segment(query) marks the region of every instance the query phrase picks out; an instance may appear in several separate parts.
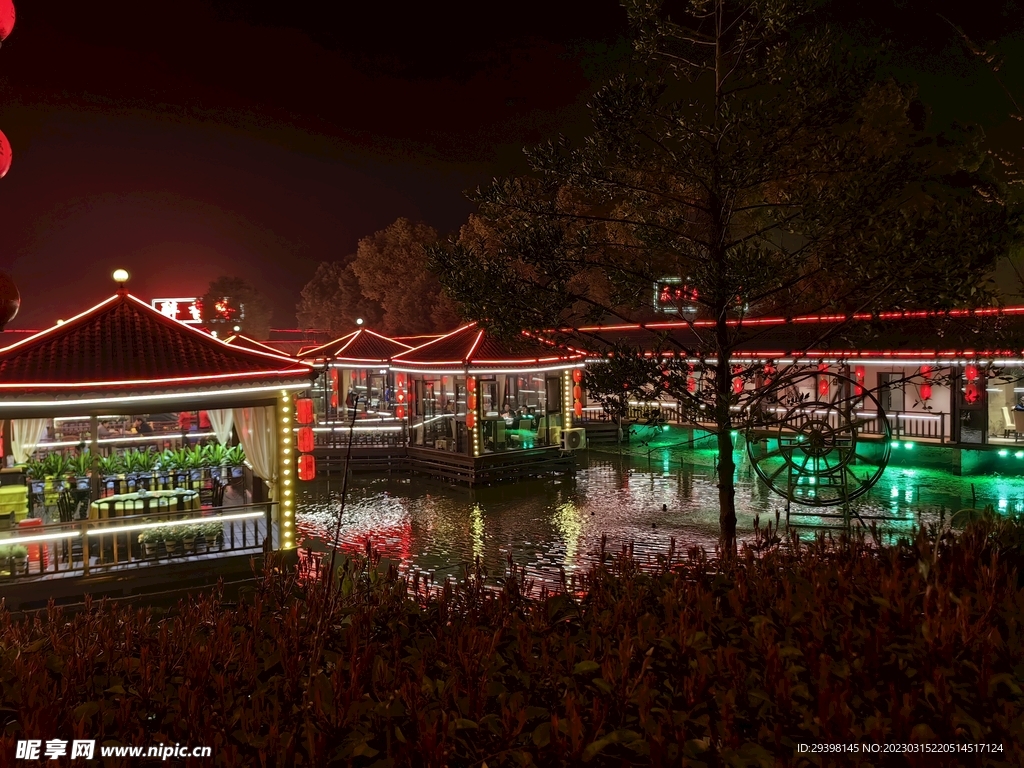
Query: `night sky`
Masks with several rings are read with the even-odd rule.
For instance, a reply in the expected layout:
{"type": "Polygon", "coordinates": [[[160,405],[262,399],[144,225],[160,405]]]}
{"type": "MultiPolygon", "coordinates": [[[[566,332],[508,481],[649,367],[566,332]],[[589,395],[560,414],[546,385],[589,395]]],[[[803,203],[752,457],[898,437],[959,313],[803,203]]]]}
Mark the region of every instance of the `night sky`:
{"type": "MultiPolygon", "coordinates": [[[[458,228],[472,208],[462,192],[496,175],[522,168],[521,147],[563,131],[573,133],[584,124],[585,104],[620,47],[626,17],[615,0],[524,0],[507,6],[473,3],[285,3],[262,0],[187,0],[169,5],[111,0],[103,3],[20,0],[16,30],[0,50],[0,126],[14,145],[14,167],[0,183],[0,267],[9,270],[22,291],[22,310],[10,328],[40,328],[92,305],[112,292],[111,271],[120,265],[132,271],[131,291],[142,298],[201,295],[211,279],[223,274],[245,276],[274,302],[276,327],[294,327],[298,293],[321,260],[337,259],[354,250],[357,240],[402,216],[422,220],[445,232],[458,228]]],[[[1009,106],[991,77],[978,69],[934,10],[949,5],[948,14],[983,39],[1012,36],[1019,52],[1022,12],[1013,1],[971,4],[971,19],[959,3],[891,0],[896,16],[879,16],[905,32],[907,54],[893,65],[930,73],[921,79],[922,90],[944,97],[948,114],[969,99],[975,116],[998,127],[1009,106]]],[[[1024,94],[1018,58],[1004,69],[1020,99],[1024,94]]]]}

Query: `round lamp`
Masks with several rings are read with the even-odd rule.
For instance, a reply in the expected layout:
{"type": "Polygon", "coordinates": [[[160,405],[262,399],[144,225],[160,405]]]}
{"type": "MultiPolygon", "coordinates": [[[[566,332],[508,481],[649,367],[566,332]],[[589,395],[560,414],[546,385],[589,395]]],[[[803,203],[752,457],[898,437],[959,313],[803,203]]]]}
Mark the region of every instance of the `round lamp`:
{"type": "Polygon", "coordinates": [[[123,269],[116,269],[112,274],[113,280],[121,286],[129,280],[130,276],[127,270],[123,269]]]}

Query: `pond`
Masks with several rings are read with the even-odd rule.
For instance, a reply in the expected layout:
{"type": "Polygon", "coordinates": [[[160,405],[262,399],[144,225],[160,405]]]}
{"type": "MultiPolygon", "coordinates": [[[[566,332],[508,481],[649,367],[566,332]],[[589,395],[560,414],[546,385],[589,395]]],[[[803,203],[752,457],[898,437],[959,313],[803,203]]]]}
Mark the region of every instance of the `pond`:
{"type": "MultiPolygon", "coordinates": [[[[403,570],[432,574],[437,579],[461,574],[463,567],[479,558],[491,576],[503,573],[509,557],[537,581],[558,582],[562,569],[567,575],[593,561],[604,539],[610,552],[629,544],[640,558],[667,553],[673,539],[678,553],[698,544],[713,553],[718,537],[717,492],[713,451],[660,451],[650,459],[619,454],[613,448],[603,452],[592,450],[582,454],[575,477],[526,481],[470,490],[421,477],[355,474],[349,482],[349,497],[342,520],[340,550],[351,553],[364,551],[368,541],[403,570]]],[[[989,504],[1003,513],[1024,511],[1024,476],[959,477],[943,471],[889,466],[878,484],[852,506],[863,519],[875,522],[891,536],[911,530],[915,524],[935,522],[972,503],[972,484],[977,506],[989,504]]],[[[305,484],[300,490],[297,516],[299,531],[313,548],[324,550],[334,537],[342,480],[340,476],[305,484]]],[[[737,513],[740,538],[750,537],[757,514],[763,523],[778,516],[785,522],[786,503],[763,486],[742,452],[737,452],[737,513]]],[[[796,513],[817,511],[792,505],[793,521],[821,525],[842,523],[830,518],[796,517],[796,513]]],[[[813,535],[814,528],[800,528],[802,535],[813,535]]],[[[825,514],[842,513],[831,507],[825,514]]]]}

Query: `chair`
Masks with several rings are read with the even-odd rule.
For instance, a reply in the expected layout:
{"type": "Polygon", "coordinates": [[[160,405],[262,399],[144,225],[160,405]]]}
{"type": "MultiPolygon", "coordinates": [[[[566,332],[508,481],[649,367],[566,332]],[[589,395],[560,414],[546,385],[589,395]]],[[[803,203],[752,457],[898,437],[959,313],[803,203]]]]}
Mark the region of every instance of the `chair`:
{"type": "Polygon", "coordinates": [[[78,505],[76,500],[70,492],[65,490],[60,493],[57,500],[60,522],[64,523],[73,522],[78,505]]]}
{"type": "Polygon", "coordinates": [[[1015,442],[1024,437],[1024,411],[1015,411],[1012,412],[1014,423],[1015,436],[1014,434],[1015,442]]]}
{"type": "Polygon", "coordinates": [[[1010,434],[1018,431],[1013,417],[1008,406],[1003,406],[1002,410],[1004,418],[1004,428],[1003,437],[1006,438],[1010,436],[1010,434]]]}

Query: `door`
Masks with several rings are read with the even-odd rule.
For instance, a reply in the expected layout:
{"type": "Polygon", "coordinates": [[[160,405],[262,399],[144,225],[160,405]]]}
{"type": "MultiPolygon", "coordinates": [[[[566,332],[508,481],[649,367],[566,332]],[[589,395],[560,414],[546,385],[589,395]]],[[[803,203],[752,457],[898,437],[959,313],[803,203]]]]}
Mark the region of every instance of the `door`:
{"type": "MultiPolygon", "coordinates": [[[[904,378],[902,373],[878,373],[879,385],[879,401],[887,415],[894,416],[905,409],[905,394],[902,384],[897,383],[900,379],[904,378]]],[[[894,428],[897,423],[893,422],[894,428]]]]}

